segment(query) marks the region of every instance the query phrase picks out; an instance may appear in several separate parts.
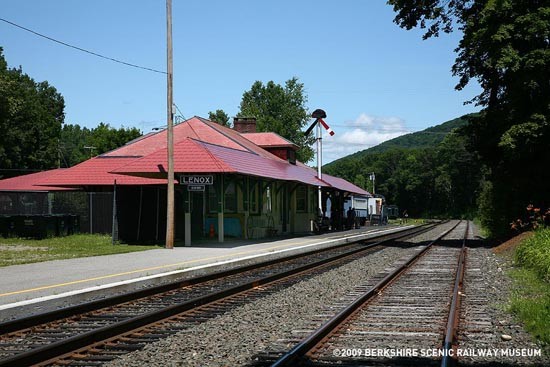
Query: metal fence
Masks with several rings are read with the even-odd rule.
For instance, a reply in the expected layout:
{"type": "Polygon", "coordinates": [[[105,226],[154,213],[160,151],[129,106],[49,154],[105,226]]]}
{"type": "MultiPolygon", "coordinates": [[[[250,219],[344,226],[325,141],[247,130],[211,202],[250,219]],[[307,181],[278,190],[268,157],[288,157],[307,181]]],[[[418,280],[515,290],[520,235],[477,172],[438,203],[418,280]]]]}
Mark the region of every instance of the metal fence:
{"type": "Polygon", "coordinates": [[[0,215],[5,217],[20,216],[29,216],[76,215],[79,219],[79,231],[83,233],[106,233],[111,234],[113,229],[113,192],[94,192],[72,191],[46,192],[6,192],[0,192],[0,215]]]}
{"type": "Polygon", "coordinates": [[[0,192],[0,215],[33,215],[48,214],[49,212],[48,192],[0,192]]]}

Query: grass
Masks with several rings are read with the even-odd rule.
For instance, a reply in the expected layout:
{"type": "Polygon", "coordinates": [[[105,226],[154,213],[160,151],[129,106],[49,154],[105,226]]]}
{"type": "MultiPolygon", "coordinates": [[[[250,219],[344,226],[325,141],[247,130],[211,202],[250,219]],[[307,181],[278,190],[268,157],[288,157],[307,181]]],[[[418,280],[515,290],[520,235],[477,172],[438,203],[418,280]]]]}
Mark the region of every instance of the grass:
{"type": "Polygon", "coordinates": [[[522,266],[529,268],[536,272],[542,280],[550,282],[550,229],[541,229],[534,232],[536,234],[523,242],[516,251],[515,256],[517,263],[522,266]]]}
{"type": "Polygon", "coordinates": [[[534,235],[523,241],[517,248],[515,254],[515,261],[517,268],[510,273],[515,282],[510,303],[510,309],[522,322],[530,333],[544,344],[546,349],[550,349],[550,229],[537,230],[534,235]]]}
{"type": "Polygon", "coordinates": [[[543,343],[548,348],[550,348],[550,284],[541,280],[537,273],[534,270],[526,268],[519,268],[510,272],[515,284],[510,303],[510,311],[515,314],[524,325],[526,330],[532,334],[535,338],[543,343]]]}
{"type": "Polygon", "coordinates": [[[132,252],[141,251],[160,248],[157,246],[130,246],[122,244],[112,245],[110,236],[103,235],[78,234],[65,237],[57,237],[38,240],[15,238],[0,238],[0,267],[53,260],[85,257],[132,252]]]}
{"type": "Polygon", "coordinates": [[[483,226],[481,219],[478,217],[474,217],[473,221],[474,225],[478,228],[480,233],[483,238],[487,238],[491,235],[490,234],[487,228],[483,226]]]}
{"type": "Polygon", "coordinates": [[[426,222],[426,220],[421,218],[408,218],[406,224],[402,218],[397,218],[399,219],[390,219],[388,220],[388,224],[397,225],[404,225],[402,226],[409,225],[415,225],[422,224],[426,222]]]}

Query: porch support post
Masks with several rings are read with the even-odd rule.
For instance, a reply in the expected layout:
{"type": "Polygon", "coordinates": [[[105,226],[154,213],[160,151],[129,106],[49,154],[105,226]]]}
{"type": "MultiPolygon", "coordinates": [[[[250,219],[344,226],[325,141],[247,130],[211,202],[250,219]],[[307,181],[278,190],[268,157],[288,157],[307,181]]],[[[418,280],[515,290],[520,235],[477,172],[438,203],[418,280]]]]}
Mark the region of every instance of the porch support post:
{"type": "Polygon", "coordinates": [[[225,194],[224,179],[224,175],[220,173],[218,182],[219,181],[218,185],[219,189],[218,202],[218,242],[220,243],[224,242],[224,212],[225,194]]]}
{"type": "Polygon", "coordinates": [[[191,237],[192,233],[191,224],[191,192],[187,188],[187,186],[183,186],[185,187],[184,198],[184,235],[184,246],[191,246],[191,237]]]}
{"type": "Polygon", "coordinates": [[[250,177],[246,175],[244,190],[243,189],[244,207],[244,226],[243,231],[244,235],[243,237],[248,240],[248,229],[247,231],[250,211],[250,177]]]}

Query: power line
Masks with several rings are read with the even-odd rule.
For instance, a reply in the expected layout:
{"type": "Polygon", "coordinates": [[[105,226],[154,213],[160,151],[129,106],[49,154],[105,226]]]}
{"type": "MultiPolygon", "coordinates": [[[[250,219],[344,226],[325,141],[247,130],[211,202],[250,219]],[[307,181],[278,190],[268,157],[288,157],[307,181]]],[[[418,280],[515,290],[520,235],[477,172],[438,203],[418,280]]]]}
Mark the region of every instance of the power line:
{"type": "Polygon", "coordinates": [[[183,115],[183,114],[179,108],[175,103],[173,103],[176,109],[179,113],[179,117],[180,116],[182,117],[184,121],[188,119],[183,115]]]}
{"type": "Polygon", "coordinates": [[[89,54],[105,59],[128,66],[145,70],[149,71],[163,74],[167,74],[166,72],[134,64],[123,61],[102,55],[79,47],[66,43],[45,35],[32,30],[12,22],[2,18],[0,20],[11,25],[41,37],[57,43],[89,54]]]}

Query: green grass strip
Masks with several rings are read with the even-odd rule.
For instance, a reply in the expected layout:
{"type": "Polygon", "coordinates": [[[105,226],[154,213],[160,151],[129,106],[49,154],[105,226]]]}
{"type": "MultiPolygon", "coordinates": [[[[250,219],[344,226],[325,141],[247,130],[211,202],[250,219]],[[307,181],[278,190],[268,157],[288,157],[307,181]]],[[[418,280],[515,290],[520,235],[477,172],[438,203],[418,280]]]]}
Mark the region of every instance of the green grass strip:
{"type": "Polygon", "coordinates": [[[141,251],[161,248],[157,246],[131,246],[122,244],[112,245],[110,236],[104,235],[77,234],[72,236],[50,238],[39,240],[12,238],[0,238],[0,267],[53,260],[76,258],[141,251]]]}
{"type": "Polygon", "coordinates": [[[543,280],[550,282],[550,229],[542,229],[535,231],[534,235],[523,242],[517,249],[515,255],[516,262],[520,265],[534,270],[539,276],[543,280]]]}
{"type": "Polygon", "coordinates": [[[510,311],[516,315],[523,324],[526,330],[538,340],[545,344],[547,350],[550,345],[550,284],[540,279],[538,273],[531,269],[525,268],[520,268],[509,272],[514,280],[514,288],[512,294],[510,305],[510,311]]]}
{"type": "Polygon", "coordinates": [[[514,287],[510,303],[510,309],[519,319],[533,336],[544,344],[546,350],[550,350],[550,229],[539,229],[533,235],[522,242],[515,251],[515,261],[517,268],[510,273],[514,281],[514,287]]]}

